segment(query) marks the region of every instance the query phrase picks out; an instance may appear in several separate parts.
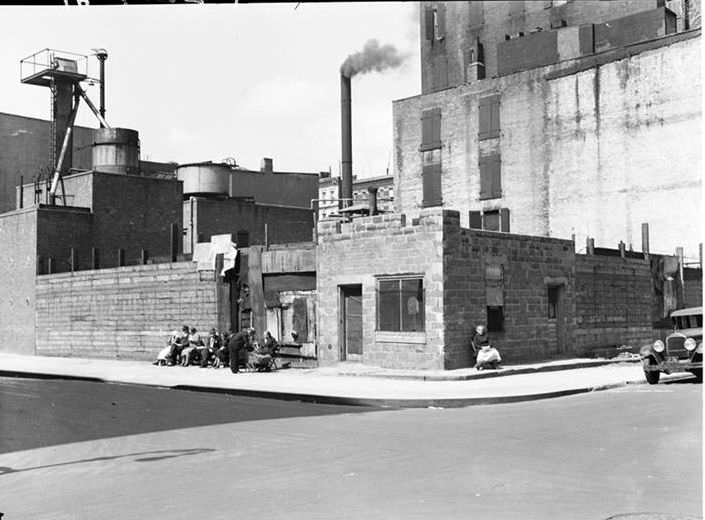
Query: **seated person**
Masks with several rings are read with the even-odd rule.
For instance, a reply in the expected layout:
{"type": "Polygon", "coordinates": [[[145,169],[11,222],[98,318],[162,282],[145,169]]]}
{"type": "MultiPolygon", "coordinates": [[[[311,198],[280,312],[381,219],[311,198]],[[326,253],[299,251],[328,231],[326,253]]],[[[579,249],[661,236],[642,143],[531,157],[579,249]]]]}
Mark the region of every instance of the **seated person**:
{"type": "Polygon", "coordinates": [[[254,351],[250,356],[250,363],[256,370],[271,370],[273,363],[273,357],[278,348],[278,344],[269,331],[265,331],[264,342],[260,344],[256,344],[254,351]]]}
{"type": "Polygon", "coordinates": [[[180,333],[177,332],[172,335],[169,340],[169,344],[171,348],[168,357],[168,363],[170,367],[180,363],[182,351],[188,344],[188,338],[189,330],[188,326],[184,325],[180,333]]]}
{"type": "Polygon", "coordinates": [[[501,358],[497,349],[491,346],[487,335],[486,328],[482,325],[478,325],[473,333],[471,344],[476,355],[476,362],[474,368],[481,370],[488,368],[497,369],[501,360],[501,358]]]}
{"type": "Polygon", "coordinates": [[[225,367],[229,365],[229,352],[228,345],[230,338],[230,333],[227,331],[222,334],[220,342],[220,347],[216,350],[213,362],[213,368],[225,367]]]}
{"type": "Polygon", "coordinates": [[[197,347],[197,351],[200,358],[200,364],[201,368],[207,367],[209,362],[215,355],[215,354],[220,347],[220,337],[214,328],[212,328],[207,339],[206,344],[197,347]]]}
{"type": "Polygon", "coordinates": [[[182,361],[181,364],[183,366],[188,366],[194,359],[197,354],[197,349],[202,346],[204,346],[204,343],[200,335],[195,327],[192,327],[188,336],[188,346],[184,348],[181,354],[182,361]]]}

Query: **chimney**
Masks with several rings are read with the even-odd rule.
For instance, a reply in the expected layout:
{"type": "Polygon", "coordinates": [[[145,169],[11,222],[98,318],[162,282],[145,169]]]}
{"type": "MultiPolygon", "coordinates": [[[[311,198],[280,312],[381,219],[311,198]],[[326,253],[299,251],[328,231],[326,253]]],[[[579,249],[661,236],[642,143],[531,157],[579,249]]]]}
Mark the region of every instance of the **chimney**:
{"type": "Polygon", "coordinates": [[[351,78],[342,73],[340,74],[341,94],[341,177],[342,182],[341,193],[341,199],[349,199],[342,201],[341,207],[346,207],[352,204],[353,191],[352,188],[352,159],[351,106],[351,78]]]}
{"type": "Polygon", "coordinates": [[[260,171],[266,173],[273,173],[273,159],[271,158],[263,158],[262,160],[261,167],[260,171]]]}

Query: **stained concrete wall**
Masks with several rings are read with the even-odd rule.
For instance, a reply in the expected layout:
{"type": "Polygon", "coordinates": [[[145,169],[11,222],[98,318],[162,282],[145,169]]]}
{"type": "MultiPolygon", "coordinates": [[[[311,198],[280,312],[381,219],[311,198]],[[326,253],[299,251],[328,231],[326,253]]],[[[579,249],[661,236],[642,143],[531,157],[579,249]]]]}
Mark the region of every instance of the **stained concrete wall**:
{"type": "Polygon", "coordinates": [[[183,262],[117,268],[38,276],[36,284],[36,305],[37,355],[120,359],[151,360],[166,343],[169,332],[185,324],[196,327],[204,335],[213,327],[218,327],[219,317],[227,304],[212,271],[198,272],[192,262],[183,262]]]}
{"type": "Polygon", "coordinates": [[[0,214],[0,288],[0,335],[2,339],[1,351],[30,355],[34,354],[35,344],[35,283],[37,240],[37,209],[25,209],[23,210],[0,214]]]}
{"type": "Polygon", "coordinates": [[[442,207],[459,210],[463,227],[469,226],[469,211],[509,208],[512,232],[568,239],[574,234],[579,245],[590,235],[598,245],[615,247],[621,239],[638,251],[641,246],[641,223],[650,223],[652,252],[672,253],[677,246],[684,246],[686,258],[696,257],[702,229],[699,218],[683,223],[683,215],[698,215],[701,207],[701,119],[700,36],[697,31],[664,38],[651,43],[498,78],[484,80],[435,93],[399,100],[394,103],[394,164],[396,209],[401,212],[415,212],[422,206],[421,111],[441,107],[442,207]],[[501,155],[502,197],[480,201],[479,156],[497,153],[501,155]],[[486,141],[478,141],[478,102],[483,96],[500,93],[500,138],[486,141]]]}

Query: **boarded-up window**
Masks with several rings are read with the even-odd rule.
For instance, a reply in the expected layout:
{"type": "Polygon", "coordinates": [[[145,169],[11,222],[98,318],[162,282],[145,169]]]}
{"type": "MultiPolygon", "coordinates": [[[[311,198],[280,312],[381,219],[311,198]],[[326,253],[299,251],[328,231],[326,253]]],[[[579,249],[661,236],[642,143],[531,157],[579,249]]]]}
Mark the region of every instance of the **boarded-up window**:
{"type": "Polygon", "coordinates": [[[494,95],[481,98],[479,102],[479,131],[478,136],[480,140],[500,137],[500,95],[494,95]]]}
{"type": "Polygon", "coordinates": [[[490,231],[501,231],[500,215],[500,211],[488,211],[483,214],[483,229],[490,231]]]}
{"type": "Polygon", "coordinates": [[[469,211],[469,227],[472,229],[482,229],[482,213],[479,211],[469,211]]]}
{"type": "Polygon", "coordinates": [[[434,108],[436,109],[424,110],[422,113],[422,141],[420,149],[423,151],[441,147],[441,108],[434,108]]]}
{"type": "Polygon", "coordinates": [[[505,232],[510,232],[510,220],[509,209],[505,208],[500,210],[500,231],[505,232]]]}
{"type": "Polygon", "coordinates": [[[407,279],[380,280],[378,286],[377,311],[377,330],[386,331],[416,331],[420,332],[424,330],[424,297],[423,280],[419,278],[411,278],[407,279]]]}
{"type": "Polygon", "coordinates": [[[497,198],[501,198],[501,157],[498,153],[490,156],[481,157],[479,162],[480,176],[480,199],[483,200],[497,198]]]}

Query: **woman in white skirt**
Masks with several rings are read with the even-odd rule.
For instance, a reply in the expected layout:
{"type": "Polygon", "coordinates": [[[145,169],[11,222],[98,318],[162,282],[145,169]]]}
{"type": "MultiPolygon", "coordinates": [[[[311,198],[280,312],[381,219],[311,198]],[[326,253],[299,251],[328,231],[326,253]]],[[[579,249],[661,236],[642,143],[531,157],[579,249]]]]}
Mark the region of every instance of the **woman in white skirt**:
{"type": "Polygon", "coordinates": [[[488,339],[486,330],[483,325],[478,325],[475,329],[471,342],[474,351],[476,355],[476,362],[474,368],[481,370],[488,368],[496,369],[501,361],[501,357],[497,349],[491,346],[488,339]]]}

